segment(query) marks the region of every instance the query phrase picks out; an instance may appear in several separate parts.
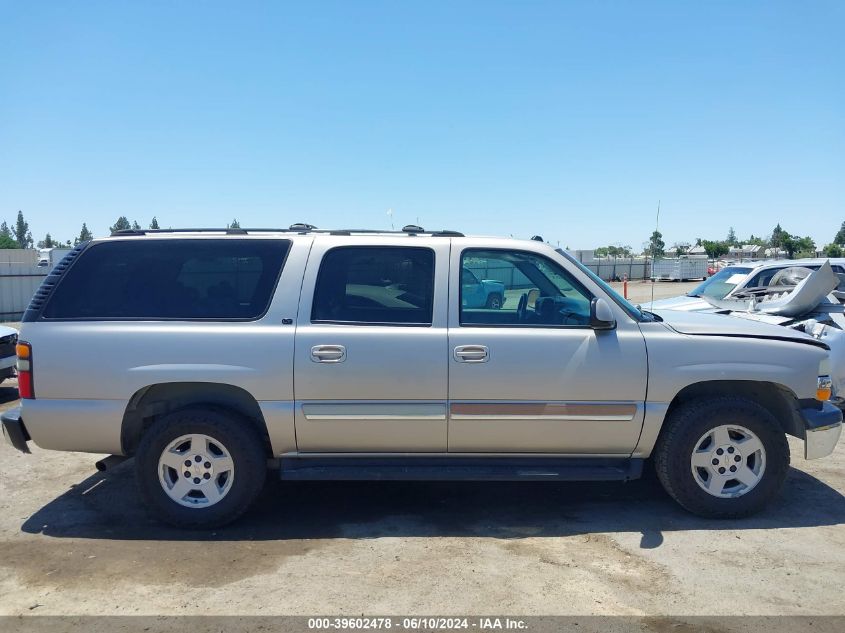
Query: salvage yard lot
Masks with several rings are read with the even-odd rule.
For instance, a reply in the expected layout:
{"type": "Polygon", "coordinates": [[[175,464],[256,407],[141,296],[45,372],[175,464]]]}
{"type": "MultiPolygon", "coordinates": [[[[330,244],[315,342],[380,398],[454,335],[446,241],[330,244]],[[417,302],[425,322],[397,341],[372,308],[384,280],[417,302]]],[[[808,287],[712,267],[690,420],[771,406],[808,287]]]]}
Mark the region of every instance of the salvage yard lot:
{"type": "MultiPolygon", "coordinates": [[[[742,521],[708,521],[683,512],[664,492],[648,469],[645,479],[630,483],[417,483],[335,482],[281,483],[270,478],[256,506],[236,524],[213,532],[180,531],[155,523],[144,514],[136,494],[131,460],[108,473],[96,473],[93,454],[45,452],[33,446],[33,455],[22,455],[3,442],[0,456],[0,615],[61,614],[516,614],[590,614],[709,615],[840,614],[845,612],[845,440],[829,458],[805,463],[801,443],[791,440],[793,466],[782,496],[764,513],[742,521]]],[[[14,380],[0,385],[0,410],[17,405],[14,380]]],[[[654,297],[678,295],[696,284],[657,283],[654,297]]],[[[634,302],[649,300],[652,284],[632,281],[628,290],[634,302]]]]}

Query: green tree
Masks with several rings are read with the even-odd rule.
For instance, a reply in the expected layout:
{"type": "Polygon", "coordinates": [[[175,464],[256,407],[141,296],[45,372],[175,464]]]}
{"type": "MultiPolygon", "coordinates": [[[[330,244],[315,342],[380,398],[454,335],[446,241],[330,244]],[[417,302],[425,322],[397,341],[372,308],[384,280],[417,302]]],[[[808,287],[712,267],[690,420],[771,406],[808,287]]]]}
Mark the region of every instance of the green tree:
{"type": "Polygon", "coordinates": [[[771,235],[770,242],[772,247],[777,248],[785,248],[783,243],[785,238],[789,237],[788,233],[782,229],[781,225],[778,223],[774,229],[771,235]]]}
{"type": "Polygon", "coordinates": [[[149,226],[149,228],[155,230],[160,229],[160,227],[156,217],[154,216],[149,226]]]}
{"type": "Polygon", "coordinates": [[[29,232],[29,227],[28,222],[25,221],[22,211],[19,210],[14,231],[14,237],[20,248],[29,248],[32,244],[31,235],[29,232]]]}
{"type": "Polygon", "coordinates": [[[720,241],[702,240],[701,246],[702,245],[709,259],[717,259],[729,252],[729,245],[724,241],[720,241]]]}
{"type": "Polygon", "coordinates": [[[793,259],[796,253],[803,253],[814,254],[815,248],[815,242],[809,237],[804,237],[794,236],[784,231],[782,235],[782,239],[781,248],[786,252],[789,259],[793,259]]]}
{"type": "Polygon", "coordinates": [[[648,252],[655,258],[663,257],[665,253],[665,243],[662,238],[663,236],[659,231],[655,230],[650,237],[648,244],[648,252]]]}
{"type": "MultiPolygon", "coordinates": [[[[20,247],[16,240],[12,237],[10,231],[8,234],[4,234],[1,227],[0,230],[0,249],[16,249],[20,248],[20,247]]],[[[6,225],[5,221],[2,225],[6,225]]],[[[8,225],[6,228],[8,229],[8,225]]]]}
{"type": "Polygon", "coordinates": [[[0,236],[12,239],[14,239],[11,231],[6,221],[3,221],[0,225],[0,236]]]}
{"type": "Polygon", "coordinates": [[[137,221],[133,221],[132,225],[132,229],[138,231],[136,230],[141,230],[141,226],[140,225],[137,221]]]}
{"type": "Polygon", "coordinates": [[[827,257],[834,258],[839,258],[843,256],[843,250],[841,246],[837,243],[833,243],[825,246],[823,250],[823,254],[827,257]]]}
{"type": "Polygon", "coordinates": [[[832,244],[841,245],[845,245],[845,221],[843,221],[838,232],[837,232],[835,237],[832,244]]]}
{"type": "Polygon", "coordinates": [[[227,228],[232,229],[239,229],[241,228],[240,224],[237,219],[233,219],[232,223],[228,225],[227,224],[227,228]]]}
{"type": "Polygon", "coordinates": [[[74,241],[74,245],[78,245],[84,242],[90,241],[94,237],[90,231],[87,227],[86,223],[83,223],[80,234],[74,241]]]}
{"type": "Polygon", "coordinates": [[[38,243],[38,248],[52,248],[58,245],[52,238],[49,232],[48,232],[43,240],[38,243]]]}
{"type": "Polygon", "coordinates": [[[730,226],[726,241],[730,246],[737,246],[739,245],[734,228],[730,226]]]}
{"type": "Polygon", "coordinates": [[[117,220],[114,225],[109,228],[110,232],[113,233],[117,231],[126,230],[130,230],[132,227],[127,217],[125,216],[120,216],[117,220]]]}

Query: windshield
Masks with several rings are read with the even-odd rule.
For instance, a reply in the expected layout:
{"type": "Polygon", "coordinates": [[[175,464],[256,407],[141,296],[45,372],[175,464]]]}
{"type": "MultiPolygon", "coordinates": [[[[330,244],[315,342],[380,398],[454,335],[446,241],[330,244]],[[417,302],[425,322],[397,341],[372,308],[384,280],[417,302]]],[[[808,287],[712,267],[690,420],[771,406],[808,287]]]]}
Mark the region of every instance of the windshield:
{"type": "Polygon", "coordinates": [[[617,292],[607,283],[580,262],[565,251],[559,248],[555,251],[560,254],[586,274],[598,285],[627,313],[633,318],[639,321],[648,321],[653,320],[636,307],[629,302],[617,292]]]}
{"type": "Polygon", "coordinates": [[[687,296],[694,297],[707,297],[720,300],[726,296],[741,282],[742,282],[753,269],[746,267],[730,266],[723,269],[703,282],[687,293],[687,296]]]}

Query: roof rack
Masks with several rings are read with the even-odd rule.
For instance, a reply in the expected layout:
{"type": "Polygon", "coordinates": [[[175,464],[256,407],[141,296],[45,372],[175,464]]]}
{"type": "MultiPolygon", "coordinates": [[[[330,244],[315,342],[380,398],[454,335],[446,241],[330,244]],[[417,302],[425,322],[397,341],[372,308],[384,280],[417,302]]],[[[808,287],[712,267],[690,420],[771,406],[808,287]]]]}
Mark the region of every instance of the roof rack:
{"type": "Polygon", "coordinates": [[[423,235],[442,237],[464,237],[463,233],[451,230],[426,231],[421,227],[414,225],[408,225],[399,231],[394,230],[364,229],[319,229],[313,225],[305,223],[296,223],[291,225],[287,229],[281,228],[193,228],[161,229],[128,229],[113,231],[111,236],[140,236],[150,234],[189,233],[223,233],[229,235],[243,235],[259,233],[290,233],[305,234],[312,233],[334,235],[371,234],[406,235],[410,236],[423,235]]]}

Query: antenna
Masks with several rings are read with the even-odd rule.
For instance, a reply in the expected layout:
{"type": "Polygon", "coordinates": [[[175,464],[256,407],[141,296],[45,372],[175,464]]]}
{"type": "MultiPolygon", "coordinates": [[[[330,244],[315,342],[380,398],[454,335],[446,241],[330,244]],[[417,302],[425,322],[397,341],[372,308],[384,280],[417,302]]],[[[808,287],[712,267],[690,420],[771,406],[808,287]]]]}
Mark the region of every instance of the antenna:
{"type": "MultiPolygon", "coordinates": [[[[651,280],[652,284],[651,289],[651,302],[650,304],[653,308],[654,296],[654,290],[655,280],[654,275],[655,253],[656,253],[655,246],[655,240],[652,240],[652,265],[651,263],[652,268],[651,273],[652,271],[651,280]]],[[[656,219],[655,230],[656,234],[659,230],[659,223],[660,203],[660,199],[658,202],[656,219]]]]}

